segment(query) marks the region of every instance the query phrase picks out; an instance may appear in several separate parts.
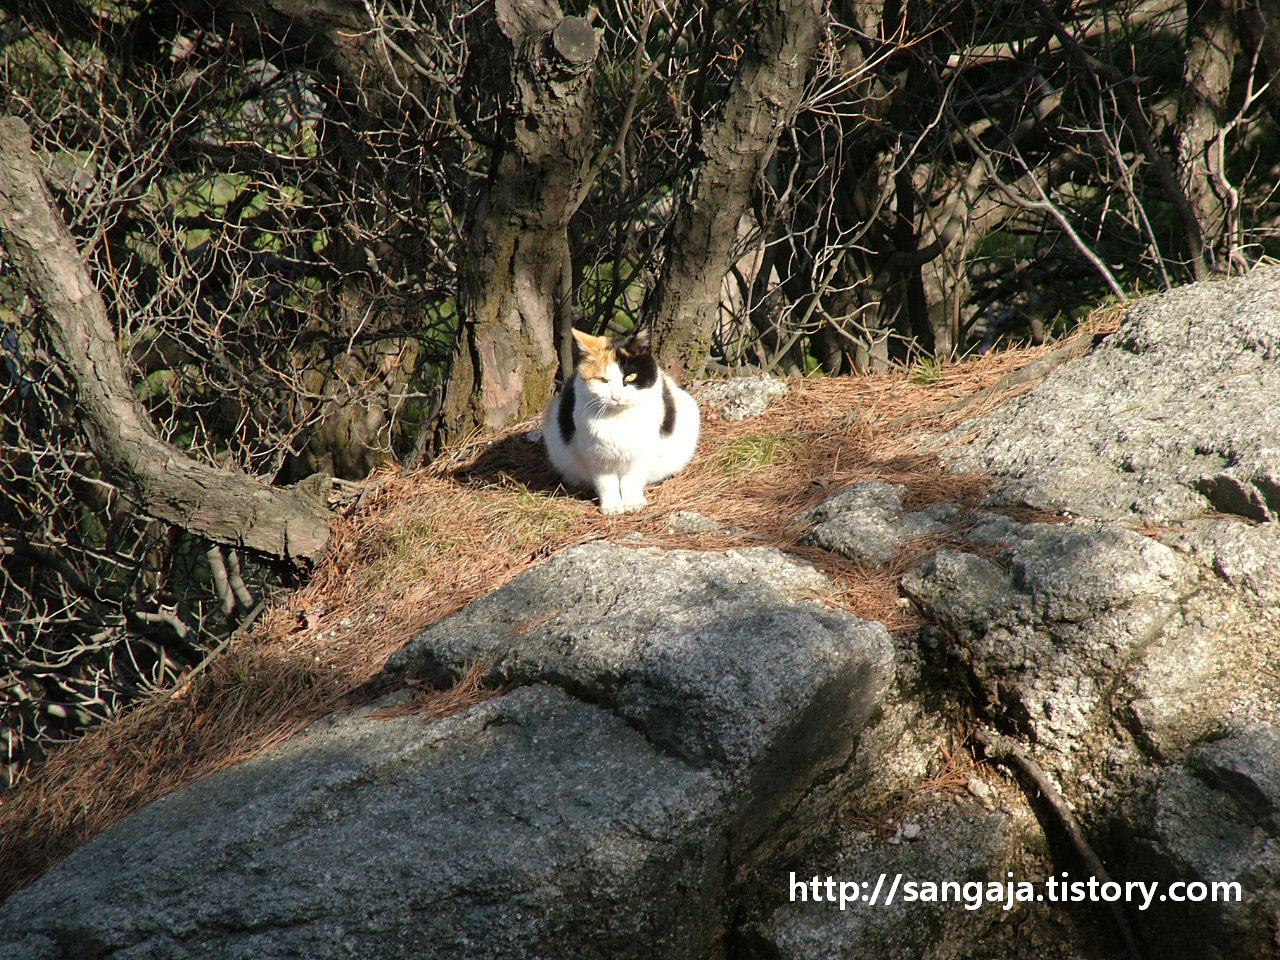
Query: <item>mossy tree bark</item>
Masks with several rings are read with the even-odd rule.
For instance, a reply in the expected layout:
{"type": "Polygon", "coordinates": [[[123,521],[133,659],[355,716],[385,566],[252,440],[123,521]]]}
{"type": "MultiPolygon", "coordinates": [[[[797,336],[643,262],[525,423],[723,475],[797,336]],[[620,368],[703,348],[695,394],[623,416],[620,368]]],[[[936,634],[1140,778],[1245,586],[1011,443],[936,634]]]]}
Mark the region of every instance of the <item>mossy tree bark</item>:
{"type": "Polygon", "coordinates": [[[244,548],[265,557],[296,562],[317,560],[329,537],[326,507],[321,498],[297,489],[275,489],[252,478],[197,461],[161,439],[133,392],[105,306],[66,227],[58,217],[32,148],[29,130],[20,119],[0,119],[0,240],[39,307],[40,331],[73,389],[78,409],[104,473],[141,512],[223,545],[244,548]]]}
{"type": "Polygon", "coordinates": [[[748,208],[782,133],[800,109],[807,75],[819,38],[822,9],[820,0],[758,0],[754,16],[759,24],[753,43],[743,54],[740,70],[717,118],[709,124],[695,149],[702,158],[677,202],[666,240],[665,262],[660,277],[643,306],[643,322],[651,325],[655,341],[669,371],[679,377],[697,377],[703,372],[718,312],[723,279],[734,264],[738,222],[748,208]]]}
{"type": "Polygon", "coordinates": [[[502,103],[490,179],[471,212],[466,249],[460,262],[459,311],[462,325],[458,348],[445,390],[439,441],[451,442],[480,429],[493,429],[542,411],[550,398],[557,364],[555,340],[563,271],[569,262],[568,222],[579,203],[581,186],[593,155],[591,70],[600,45],[597,34],[585,19],[563,16],[555,0],[499,0],[494,5],[492,55],[507,62],[490,70],[501,84],[505,73],[510,86],[502,103]]]}

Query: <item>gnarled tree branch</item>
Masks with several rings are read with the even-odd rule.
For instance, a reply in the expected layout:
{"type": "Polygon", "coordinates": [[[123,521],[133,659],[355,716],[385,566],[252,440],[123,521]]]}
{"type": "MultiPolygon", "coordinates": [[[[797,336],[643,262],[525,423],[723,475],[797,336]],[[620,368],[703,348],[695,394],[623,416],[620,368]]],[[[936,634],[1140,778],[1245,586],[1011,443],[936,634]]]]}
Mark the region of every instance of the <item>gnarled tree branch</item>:
{"type": "Polygon", "coordinates": [[[39,316],[58,362],[74,389],[77,405],[105,473],[141,512],[221,544],[245,548],[266,557],[294,561],[316,560],[328,541],[329,529],[323,499],[295,489],[275,489],[250,477],[194,460],[160,438],[132,391],[106,309],[67,230],[54,211],[52,199],[33,154],[29,129],[19,118],[0,119],[0,239],[40,309],[39,316]]]}

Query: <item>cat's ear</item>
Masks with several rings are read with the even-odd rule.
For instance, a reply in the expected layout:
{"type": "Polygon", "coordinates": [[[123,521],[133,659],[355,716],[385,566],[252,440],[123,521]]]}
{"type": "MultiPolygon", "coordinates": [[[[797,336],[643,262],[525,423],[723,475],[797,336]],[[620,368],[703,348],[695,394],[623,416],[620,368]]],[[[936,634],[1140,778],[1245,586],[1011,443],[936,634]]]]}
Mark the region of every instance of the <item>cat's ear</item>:
{"type": "Polygon", "coordinates": [[[592,353],[601,351],[608,348],[610,342],[607,338],[594,336],[573,328],[571,331],[574,339],[583,353],[592,353]]]}
{"type": "Polygon", "coordinates": [[[646,354],[650,351],[650,335],[648,329],[644,329],[635,332],[614,346],[622,356],[634,357],[646,354]]]}

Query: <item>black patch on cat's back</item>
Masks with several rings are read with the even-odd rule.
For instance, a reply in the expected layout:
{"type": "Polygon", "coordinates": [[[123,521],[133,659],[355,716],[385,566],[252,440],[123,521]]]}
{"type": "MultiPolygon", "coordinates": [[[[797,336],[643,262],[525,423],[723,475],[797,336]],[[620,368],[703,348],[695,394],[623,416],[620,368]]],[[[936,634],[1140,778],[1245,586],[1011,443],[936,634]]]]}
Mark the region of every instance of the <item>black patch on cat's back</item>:
{"type": "Polygon", "coordinates": [[[619,367],[623,373],[624,381],[639,389],[647,389],[654,386],[658,378],[658,366],[651,352],[647,348],[633,344],[634,338],[629,338],[615,345],[615,356],[619,367]],[[626,378],[633,375],[634,379],[626,382],[626,378]]]}
{"type": "Polygon", "coordinates": [[[557,415],[557,424],[563,443],[568,446],[575,432],[574,412],[575,400],[575,390],[574,386],[576,377],[571,377],[566,380],[560,397],[557,415]]]}
{"type": "Polygon", "coordinates": [[[662,385],[663,415],[660,428],[660,432],[663,437],[668,437],[674,432],[676,417],[676,409],[675,400],[669,380],[664,379],[662,385]]]}

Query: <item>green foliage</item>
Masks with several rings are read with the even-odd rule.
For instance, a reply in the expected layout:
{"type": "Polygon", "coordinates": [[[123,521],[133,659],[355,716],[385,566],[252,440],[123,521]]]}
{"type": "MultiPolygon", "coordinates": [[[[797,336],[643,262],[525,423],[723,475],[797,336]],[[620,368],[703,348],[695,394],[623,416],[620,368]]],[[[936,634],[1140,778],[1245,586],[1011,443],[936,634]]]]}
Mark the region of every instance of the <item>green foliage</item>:
{"type": "Polygon", "coordinates": [[[776,463],[785,462],[794,456],[795,440],[770,434],[750,434],[728,442],[717,451],[715,458],[716,469],[722,474],[731,475],[748,472],[776,463]]]}
{"type": "Polygon", "coordinates": [[[935,357],[920,357],[912,365],[909,377],[911,383],[918,386],[926,386],[937,382],[941,377],[943,369],[942,361],[935,357]]]}

